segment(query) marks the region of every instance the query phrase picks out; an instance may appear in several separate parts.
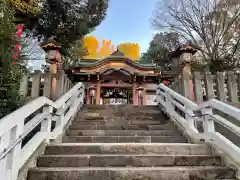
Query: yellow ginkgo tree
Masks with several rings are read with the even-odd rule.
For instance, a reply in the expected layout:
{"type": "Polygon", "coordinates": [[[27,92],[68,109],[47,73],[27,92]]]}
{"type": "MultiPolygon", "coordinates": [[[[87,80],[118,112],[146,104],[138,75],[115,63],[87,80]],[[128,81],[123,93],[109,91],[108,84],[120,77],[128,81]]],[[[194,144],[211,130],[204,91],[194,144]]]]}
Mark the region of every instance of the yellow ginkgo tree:
{"type": "Polygon", "coordinates": [[[99,43],[99,39],[98,41],[94,36],[85,36],[83,39],[83,48],[86,49],[88,55],[84,56],[84,59],[93,59],[105,57],[110,55],[114,50],[115,49],[113,45],[112,45],[110,40],[102,40],[102,43],[99,43]]]}
{"type": "MultiPolygon", "coordinates": [[[[85,50],[86,48],[87,54],[88,55],[84,56],[84,59],[94,59],[106,57],[112,54],[116,49],[112,43],[112,41],[110,40],[102,40],[101,44],[98,39],[97,41],[97,38],[93,36],[85,36],[83,39],[83,46],[85,50]]],[[[118,45],[118,50],[124,54],[124,56],[129,58],[135,61],[139,60],[140,56],[140,48],[138,44],[136,43],[122,43],[118,45]]]]}
{"type": "Polygon", "coordinates": [[[105,57],[110,55],[115,50],[114,45],[111,44],[111,40],[104,40],[102,41],[102,45],[100,49],[99,51],[98,49],[98,54],[97,52],[98,57],[105,57]]]}
{"type": "Polygon", "coordinates": [[[86,59],[93,59],[97,57],[97,53],[99,45],[99,43],[97,39],[93,36],[85,36],[83,39],[83,48],[86,49],[87,53],[87,55],[83,57],[86,59]]]}
{"type": "Polygon", "coordinates": [[[125,57],[127,57],[135,61],[138,60],[139,60],[140,56],[140,46],[136,43],[122,43],[118,45],[118,47],[119,51],[123,53],[125,57]]]}

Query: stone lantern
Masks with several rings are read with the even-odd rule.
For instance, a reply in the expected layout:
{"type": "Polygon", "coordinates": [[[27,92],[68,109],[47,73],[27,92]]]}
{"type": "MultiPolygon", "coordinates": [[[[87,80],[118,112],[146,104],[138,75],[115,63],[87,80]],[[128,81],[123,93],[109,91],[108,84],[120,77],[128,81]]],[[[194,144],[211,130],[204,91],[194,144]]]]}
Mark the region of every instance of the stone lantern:
{"type": "Polygon", "coordinates": [[[183,68],[188,67],[194,62],[194,55],[197,51],[195,47],[196,46],[190,43],[188,43],[178,47],[175,51],[170,54],[171,57],[173,62],[173,70],[176,72],[181,72],[183,68]]]}
{"type": "Polygon", "coordinates": [[[181,91],[185,97],[187,97],[192,100],[194,100],[193,86],[192,77],[192,71],[191,66],[194,62],[194,55],[197,51],[197,50],[194,44],[189,43],[184,45],[183,45],[178,48],[177,49],[177,50],[171,53],[171,58],[173,59],[174,69],[173,69],[176,73],[180,75],[180,77],[182,80],[182,82],[181,82],[183,86],[181,90],[181,91]]]}
{"type": "Polygon", "coordinates": [[[51,82],[51,98],[52,100],[56,100],[56,92],[57,84],[56,80],[57,78],[57,74],[58,66],[60,66],[62,62],[61,60],[61,56],[60,52],[61,46],[59,45],[54,41],[47,41],[49,42],[45,42],[40,45],[42,49],[46,52],[46,61],[49,65],[50,63],[50,71],[52,79],[51,82]]]}

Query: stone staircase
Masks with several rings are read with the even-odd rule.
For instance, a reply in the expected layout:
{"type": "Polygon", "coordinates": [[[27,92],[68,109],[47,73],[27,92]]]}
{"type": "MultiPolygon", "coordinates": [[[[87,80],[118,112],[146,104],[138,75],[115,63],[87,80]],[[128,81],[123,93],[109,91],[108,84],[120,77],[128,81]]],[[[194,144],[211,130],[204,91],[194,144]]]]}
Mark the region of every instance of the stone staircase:
{"type": "Polygon", "coordinates": [[[169,120],[162,116],[156,107],[136,107],[128,105],[124,106],[103,106],[85,105],[72,124],[63,139],[63,143],[56,145],[50,145],[46,147],[45,154],[39,157],[37,161],[37,167],[29,170],[28,175],[28,180],[162,180],[214,180],[221,179],[230,180],[235,179],[235,171],[225,166],[221,157],[213,154],[211,148],[203,144],[193,144],[187,143],[187,141],[169,120]]]}

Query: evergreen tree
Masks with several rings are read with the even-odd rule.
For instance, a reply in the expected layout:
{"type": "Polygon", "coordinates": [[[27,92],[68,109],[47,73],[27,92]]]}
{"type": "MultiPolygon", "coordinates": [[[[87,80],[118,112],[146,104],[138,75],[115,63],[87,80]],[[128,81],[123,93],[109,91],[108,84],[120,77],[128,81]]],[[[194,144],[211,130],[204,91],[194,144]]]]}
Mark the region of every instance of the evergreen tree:
{"type": "Polygon", "coordinates": [[[57,42],[62,48],[62,55],[68,55],[69,50],[67,49],[71,48],[72,44],[75,44],[75,41],[81,39],[85,35],[92,31],[95,27],[101,23],[105,16],[108,5],[108,0],[54,0],[44,0],[41,10],[35,18],[29,20],[26,27],[32,34],[33,36],[38,38],[40,42],[41,41],[53,40],[57,42]]]}
{"type": "Polygon", "coordinates": [[[151,63],[155,63],[155,64],[163,69],[167,70],[171,68],[172,64],[171,58],[170,55],[171,52],[176,50],[180,45],[180,43],[181,45],[179,36],[177,33],[169,32],[165,32],[161,33],[158,33],[154,36],[152,42],[151,40],[150,45],[147,51],[147,52],[142,53],[142,55],[140,61],[140,62],[144,64],[151,63]]]}
{"type": "Polygon", "coordinates": [[[7,0],[2,0],[0,3],[0,43],[1,41],[0,50],[0,118],[10,113],[14,110],[19,107],[19,86],[23,68],[22,63],[20,58],[13,59],[12,54],[13,48],[17,41],[12,37],[15,33],[14,15],[14,11],[10,8],[7,0]]]}

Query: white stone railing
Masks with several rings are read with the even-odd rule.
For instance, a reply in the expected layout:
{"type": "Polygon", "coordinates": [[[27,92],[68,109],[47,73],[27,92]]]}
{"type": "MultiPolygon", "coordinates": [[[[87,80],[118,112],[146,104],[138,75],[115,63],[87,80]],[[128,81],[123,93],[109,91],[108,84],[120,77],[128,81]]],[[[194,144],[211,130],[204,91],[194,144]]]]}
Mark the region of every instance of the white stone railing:
{"type": "Polygon", "coordinates": [[[233,160],[235,165],[240,165],[240,148],[237,146],[226,137],[221,134],[215,130],[215,122],[226,128],[240,138],[240,128],[226,119],[220,116],[213,113],[213,110],[217,110],[225,114],[226,114],[240,122],[240,109],[238,109],[215,99],[213,99],[198,105],[186,98],[167,87],[162,84],[160,84],[157,89],[157,101],[159,105],[162,109],[172,120],[181,125],[186,134],[194,141],[198,141],[203,139],[206,142],[211,144],[229,157],[233,160]],[[202,122],[204,132],[198,131],[197,126],[197,122],[202,122]]]}
{"type": "Polygon", "coordinates": [[[18,109],[0,120],[0,175],[1,179],[8,180],[17,180],[18,176],[19,169],[24,165],[31,156],[43,142],[49,142],[49,140],[54,139],[60,136],[64,132],[65,128],[74,118],[76,114],[83,104],[84,98],[84,87],[82,83],[78,83],[71,89],[56,101],[54,102],[44,97],[40,97],[33,101],[18,109]],[[32,139],[28,139],[28,142],[22,145],[23,139],[37,127],[39,127],[39,132],[33,135],[32,139]],[[53,121],[55,121],[55,125],[53,127],[53,121]],[[31,118],[33,116],[33,112],[35,116],[31,118]]]}

